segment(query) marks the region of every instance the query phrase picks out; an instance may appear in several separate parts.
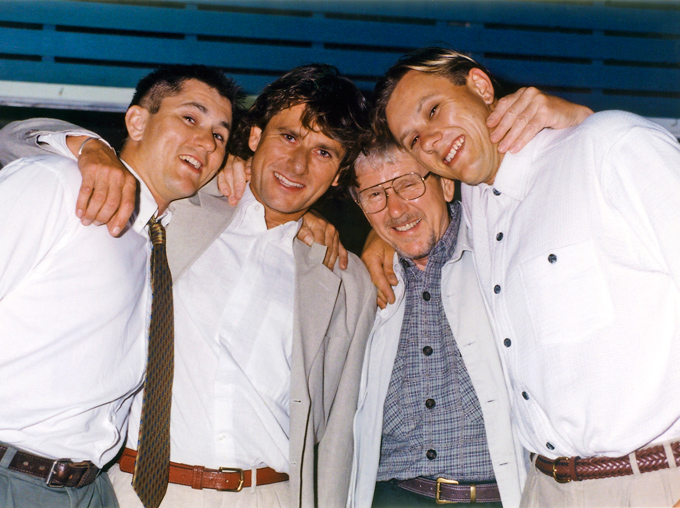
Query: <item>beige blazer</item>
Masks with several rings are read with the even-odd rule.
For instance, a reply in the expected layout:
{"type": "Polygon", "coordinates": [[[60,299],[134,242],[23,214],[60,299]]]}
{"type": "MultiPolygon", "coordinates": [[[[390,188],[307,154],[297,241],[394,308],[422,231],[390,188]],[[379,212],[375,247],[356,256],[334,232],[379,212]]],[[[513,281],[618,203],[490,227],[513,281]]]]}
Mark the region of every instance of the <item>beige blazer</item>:
{"type": "MultiPolygon", "coordinates": [[[[316,244],[310,248],[296,238],[294,245],[296,267],[295,316],[291,373],[290,442],[290,471],[291,507],[345,507],[348,492],[353,450],[352,420],[356,409],[363,356],[367,338],[373,323],[376,307],[376,294],[367,271],[357,256],[350,255],[348,270],[329,271],[322,263],[326,248],[316,244]]],[[[194,196],[171,204],[172,220],[167,229],[168,258],[174,281],[180,279],[186,270],[224,230],[233,218],[234,210],[220,194],[214,180],[194,196]]],[[[11,125],[0,131],[0,162],[7,163],[12,157],[33,155],[41,152],[35,140],[39,134],[61,130],[84,131],[76,126],[57,121],[38,119],[11,125]]]]}

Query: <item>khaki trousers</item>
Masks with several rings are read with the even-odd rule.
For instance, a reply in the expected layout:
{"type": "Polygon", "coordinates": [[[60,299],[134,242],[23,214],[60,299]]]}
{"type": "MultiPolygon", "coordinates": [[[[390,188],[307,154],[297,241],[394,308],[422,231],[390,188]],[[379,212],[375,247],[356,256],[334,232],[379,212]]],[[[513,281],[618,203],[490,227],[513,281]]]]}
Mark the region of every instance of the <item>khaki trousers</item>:
{"type": "MultiPolygon", "coordinates": [[[[245,488],[240,492],[227,492],[210,489],[197,490],[188,486],[169,484],[166,495],[161,504],[161,508],[288,508],[290,504],[290,496],[289,481],[268,485],[245,488]]],[[[121,508],[144,508],[132,487],[132,474],[121,472],[117,463],[108,472],[121,508]]]]}
{"type": "Polygon", "coordinates": [[[532,464],[530,468],[520,504],[521,508],[563,508],[642,507],[672,507],[680,498],[680,467],[651,472],[620,477],[572,482],[561,484],[538,470],[532,464]]]}

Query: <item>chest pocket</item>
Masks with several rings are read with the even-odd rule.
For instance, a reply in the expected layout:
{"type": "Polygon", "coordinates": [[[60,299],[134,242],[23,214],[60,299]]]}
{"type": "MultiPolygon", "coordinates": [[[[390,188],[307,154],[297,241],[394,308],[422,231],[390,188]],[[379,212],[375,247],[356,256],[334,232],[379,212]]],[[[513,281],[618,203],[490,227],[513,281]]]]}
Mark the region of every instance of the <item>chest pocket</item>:
{"type": "Polygon", "coordinates": [[[555,249],[522,263],[520,269],[526,306],[536,339],[546,344],[567,339],[574,341],[585,339],[588,335],[612,322],[614,312],[609,292],[592,243],[587,241],[555,249]]]}

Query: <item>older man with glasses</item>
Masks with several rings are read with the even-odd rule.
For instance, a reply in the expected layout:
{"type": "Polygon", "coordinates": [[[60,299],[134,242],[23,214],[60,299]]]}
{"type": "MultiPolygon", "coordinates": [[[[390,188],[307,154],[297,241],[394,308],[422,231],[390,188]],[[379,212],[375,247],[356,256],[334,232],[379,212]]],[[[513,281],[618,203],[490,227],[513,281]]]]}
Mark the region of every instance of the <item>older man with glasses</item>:
{"type": "Polygon", "coordinates": [[[431,506],[442,502],[468,503],[483,502],[490,506],[516,506],[520,498],[522,459],[511,433],[508,398],[491,330],[475,275],[467,229],[461,221],[461,203],[453,202],[454,182],[431,173],[405,152],[389,143],[375,145],[355,161],[354,181],[347,186],[377,234],[397,250],[393,265],[400,282],[395,289],[396,302],[379,311],[368,342],[362,375],[358,410],[354,421],[355,449],[349,507],[398,507],[431,506]]]}

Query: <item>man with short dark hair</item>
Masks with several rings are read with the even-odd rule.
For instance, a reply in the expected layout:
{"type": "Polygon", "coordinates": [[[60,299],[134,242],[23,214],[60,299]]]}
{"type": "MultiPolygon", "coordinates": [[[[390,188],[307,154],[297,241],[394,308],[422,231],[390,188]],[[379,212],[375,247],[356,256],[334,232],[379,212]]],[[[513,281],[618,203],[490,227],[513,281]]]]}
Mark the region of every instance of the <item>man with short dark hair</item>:
{"type": "Polygon", "coordinates": [[[355,450],[349,507],[367,507],[434,506],[436,502],[476,503],[510,507],[518,505],[525,468],[520,446],[512,436],[509,401],[484,304],[476,280],[470,242],[459,202],[448,204],[453,198],[454,182],[431,173],[395,144],[377,143],[356,160],[350,191],[376,233],[396,250],[393,267],[398,279],[395,302],[378,311],[367,347],[360,390],[360,402],[354,422],[355,450]]]}
{"type": "Polygon", "coordinates": [[[376,116],[400,144],[430,170],[465,183],[462,194],[466,219],[471,227],[478,277],[485,302],[493,317],[496,341],[509,389],[515,427],[521,441],[534,457],[522,498],[523,506],[670,506],[680,498],[680,409],[680,374],[674,361],[680,353],[680,330],[677,325],[680,312],[678,206],[680,147],[674,137],[656,124],[624,112],[606,112],[593,115],[577,127],[556,131],[543,131],[519,154],[497,154],[484,123],[498,102],[491,77],[477,64],[466,69],[463,83],[452,79],[449,70],[471,59],[448,49],[428,48],[406,56],[391,69],[377,91],[380,106],[376,116]]]}
{"type": "MultiPolygon", "coordinates": [[[[368,110],[361,92],[332,66],[311,65],[296,68],[265,88],[245,118],[240,145],[252,153],[252,183],[238,206],[231,206],[212,182],[195,196],[172,205],[173,223],[168,230],[168,255],[174,281],[176,349],[172,415],[170,485],[162,506],[343,507],[346,503],[352,452],[351,418],[355,410],[364,345],[375,313],[375,291],[361,261],[350,255],[348,270],[328,270],[323,264],[325,249],[317,244],[310,247],[295,238],[301,217],[353,162],[361,133],[368,130],[368,110]]],[[[135,496],[129,485],[135,454],[137,431],[131,424],[127,448],[111,475],[122,505],[136,506],[135,496]]]]}
{"type": "MultiPolygon", "coordinates": [[[[232,105],[238,88],[218,72],[192,66],[161,68],[144,79],[153,85],[147,90],[139,88],[140,104],[132,104],[125,115],[128,137],[120,156],[139,183],[140,194],[134,218],[116,240],[103,230],[83,227],[72,212],[81,180],[75,161],[52,154],[18,160],[0,171],[0,213],[3,239],[0,243],[0,302],[2,357],[0,372],[2,408],[0,412],[0,489],[3,507],[109,507],[118,505],[107,474],[99,474],[102,467],[114,458],[124,439],[131,403],[143,384],[151,294],[149,284],[150,222],[168,223],[170,202],[194,194],[222,165],[232,122],[232,105]],[[158,95],[153,91],[172,80],[174,88],[158,95]],[[146,100],[153,96],[157,105],[152,110],[146,108],[146,100]]],[[[68,150],[63,145],[56,150],[65,154],[68,150]]]]}

